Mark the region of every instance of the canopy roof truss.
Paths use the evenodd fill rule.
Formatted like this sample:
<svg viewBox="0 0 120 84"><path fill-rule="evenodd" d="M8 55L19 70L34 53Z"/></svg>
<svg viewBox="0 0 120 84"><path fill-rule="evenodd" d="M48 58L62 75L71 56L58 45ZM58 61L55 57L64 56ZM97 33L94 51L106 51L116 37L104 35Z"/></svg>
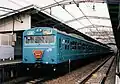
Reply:
<svg viewBox="0 0 120 84"><path fill-rule="evenodd" d="M104 34L103 36L100 30L101 27L107 28L109 33L110 30L111 32L111 25L106 25L102 24L101 21L99 20L102 20L104 24L104 21L110 21L110 18L105 16L92 15L88 15L83 9L80 5L82 4L80 3L84 3L87 7L88 5L88 9L91 7L92 10L95 11L97 10L95 4L98 3L104 3L102 4L106 3L106 0L64 0L60 1L56 0L51 0L55 3L52 4L48 4L50 5L40 7L36 6L35 7L40 11L43 13L47 14L47 15L51 16L57 20L61 22L59 23L55 22L52 18L47 18L46 17L42 16L42 17L46 18L47 19L45 19L38 21L37 21L32 24L32 28L33 27L42 23L45 27L46 24L47 26L58 27L59 26L66 27L62 25L65 24L81 32L82 32L81 29L87 29L86 33L87 32L94 32L94 30L98 32L99 34L100 35L104 37L102 38L106 38L106 36L110 37L109 36L107 32L105 37ZM59 8L58 10L60 9L65 12L67 13L65 14L69 16L68 19L70 16L70 19L64 20L60 18L56 15L54 10L55 8ZM71 5L74 5L74 9L75 8L79 11L77 12L82 14L78 16L75 16L73 12L72 13L70 9L69 9ZM9 12L10 11L15 12L19 12L19 10L9 10L9 11L1 7L1 11ZM98 22L96 21L100 22L101 24L98 24L94 23L95 21ZM10 0L11 1L15 4L15 0ZM89 6L88 2L92 4L92 7L90 4ZM22 4L16 3L20 6ZM56 23L57 24L52 24L54 23L53 22ZM36 19L34 18L34 20L38 20ZM37 14L40 16L42 15ZM111 41L111 39L109 39L109 40ZM46 23L49 23L49 25L48 24ZM50 21L54 21L52 22ZM103 31L105 31L104 29ZM76 25L78 26L75 26Z"/></svg>

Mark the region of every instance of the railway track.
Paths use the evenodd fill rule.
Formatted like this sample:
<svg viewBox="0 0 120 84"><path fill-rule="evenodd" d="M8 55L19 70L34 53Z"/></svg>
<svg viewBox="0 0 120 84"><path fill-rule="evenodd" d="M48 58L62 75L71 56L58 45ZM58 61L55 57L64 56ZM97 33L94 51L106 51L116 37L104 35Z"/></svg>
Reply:
<svg viewBox="0 0 120 84"><path fill-rule="evenodd" d="M74 70L69 73L61 73L64 75L58 75L56 76L52 74L53 73L46 75L48 76L42 76L34 78L27 78L27 80L23 80L22 82L22 80L18 82L7 83L10 84L69 84L67 83L72 84L76 84L74 83L79 84L83 84L87 83L88 84L94 84L92 83L90 82L92 81L93 83L93 80L95 76L96 78L98 74L97 73L98 70L100 72L99 70L104 66L105 67L104 71L101 71L103 72L105 72L101 74L101 80L104 80L99 82L101 82L101 84L104 82L104 81L109 71L110 67L110 65L112 65L113 60L114 62L114 58L113 56L108 58L107 57L103 59L99 60L96 61L82 66L79 68ZM106 64L108 61L109 63L106 65ZM89 78L92 78L93 76L93 79L91 79ZM109 70L108 68L109 66ZM103 61L105 62L102 62Z"/></svg>
<svg viewBox="0 0 120 84"><path fill-rule="evenodd" d="M3 83L2 84L42 84L44 82L49 80L51 80L58 77L58 76L60 76L60 75L56 75L56 74L54 74L52 71L51 73L47 73L47 76L45 72L42 72L43 74L40 74L39 72L37 76L32 76L31 74L30 76L23 76L23 77L19 77ZM62 73L63 75L64 73ZM45 74L44 76L43 74ZM34 73L34 72L33 72ZM0 83L1 84L1 83Z"/></svg>
<svg viewBox="0 0 120 84"><path fill-rule="evenodd" d="M113 56L107 59L103 62L91 72L86 76L76 82L76 84L104 84L108 74L113 63L115 57Z"/></svg>
<svg viewBox="0 0 120 84"><path fill-rule="evenodd" d="M92 71L93 69L94 68L101 64L101 62L105 60L105 59L109 57L106 57L106 58L99 60L96 61L88 64L86 65L84 65L79 68L74 70L69 73L67 73L63 75L49 80L45 80L43 81L42 79L38 79L32 80L26 83L27 84L69 84L67 83L71 84L75 84L76 82L79 83L77 82L80 78L81 79L85 76L89 74L88 72Z"/></svg>

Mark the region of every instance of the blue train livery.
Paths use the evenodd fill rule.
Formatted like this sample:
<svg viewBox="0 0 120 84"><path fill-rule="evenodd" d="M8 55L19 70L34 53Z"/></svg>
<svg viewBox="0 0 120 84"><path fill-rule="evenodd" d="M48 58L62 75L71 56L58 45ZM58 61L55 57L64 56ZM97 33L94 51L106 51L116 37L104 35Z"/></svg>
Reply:
<svg viewBox="0 0 120 84"><path fill-rule="evenodd" d="M23 34L23 63L33 63L50 64L57 64L67 62L69 60L75 60L88 58L88 57L97 55L98 54L102 54L109 53L109 48L105 46L101 45L97 43L91 42L86 40L82 37L75 34L68 34L64 32L62 32L56 29L48 27L36 27L24 31Z"/></svg>

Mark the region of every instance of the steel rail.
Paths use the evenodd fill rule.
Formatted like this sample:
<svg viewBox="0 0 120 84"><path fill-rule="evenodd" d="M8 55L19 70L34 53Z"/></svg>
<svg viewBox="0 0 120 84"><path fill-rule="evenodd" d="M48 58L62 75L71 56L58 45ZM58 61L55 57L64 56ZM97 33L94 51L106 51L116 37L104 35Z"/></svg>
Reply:
<svg viewBox="0 0 120 84"><path fill-rule="evenodd" d="M96 72L111 58L114 56L111 56L99 65L91 73L86 76L82 80L79 80L78 82L76 82L76 84L85 84L92 76ZM104 81L106 77L104 78L103 79L100 84L102 84ZM113 59L110 65L112 65L114 58ZM108 72L107 73L108 74ZM110 68L110 67L109 68ZM110 70L110 69L109 69Z"/></svg>

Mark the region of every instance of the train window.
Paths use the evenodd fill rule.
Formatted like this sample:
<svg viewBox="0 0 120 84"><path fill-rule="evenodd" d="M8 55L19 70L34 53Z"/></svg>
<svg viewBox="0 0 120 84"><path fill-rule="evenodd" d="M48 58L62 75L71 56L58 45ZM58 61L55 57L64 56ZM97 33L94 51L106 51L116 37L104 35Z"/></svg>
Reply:
<svg viewBox="0 0 120 84"><path fill-rule="evenodd" d="M76 46L77 42L75 42L74 49L78 48L77 47L77 44Z"/></svg>
<svg viewBox="0 0 120 84"><path fill-rule="evenodd" d="M67 44L67 40L65 40L65 44Z"/></svg>
<svg viewBox="0 0 120 84"><path fill-rule="evenodd" d="M70 42L70 49L72 49L72 42Z"/></svg>
<svg viewBox="0 0 120 84"><path fill-rule="evenodd" d="M34 38L30 36L25 36L25 43L34 43Z"/></svg>
<svg viewBox="0 0 120 84"><path fill-rule="evenodd" d="M64 42L65 46L64 44L65 47L65 51L67 48L67 40L65 40Z"/></svg>
<svg viewBox="0 0 120 84"><path fill-rule="evenodd" d="M72 49L75 49L75 42L73 40Z"/></svg>
<svg viewBox="0 0 120 84"><path fill-rule="evenodd" d="M81 45L80 47L80 43L78 43L77 47L78 45L78 49L80 49Z"/></svg>
<svg viewBox="0 0 120 84"><path fill-rule="evenodd" d="M65 49L67 49L67 45L65 45Z"/></svg>
<svg viewBox="0 0 120 84"><path fill-rule="evenodd" d="M69 49L69 44L68 46L68 51Z"/></svg>
<svg viewBox="0 0 120 84"><path fill-rule="evenodd" d="M63 38L62 43L63 44L65 44L65 40Z"/></svg>
<svg viewBox="0 0 120 84"><path fill-rule="evenodd" d="M69 49L69 39L67 45L68 43L68 51Z"/></svg>
<svg viewBox="0 0 120 84"><path fill-rule="evenodd" d="M82 43L82 49L85 49L85 43Z"/></svg>
<svg viewBox="0 0 120 84"><path fill-rule="evenodd" d="M37 43L54 43L55 41L55 36L51 35L49 36L25 36L25 42L26 44Z"/></svg>
<svg viewBox="0 0 120 84"><path fill-rule="evenodd" d="M78 43L78 49L81 49L81 43Z"/></svg>
<svg viewBox="0 0 120 84"><path fill-rule="evenodd" d="M53 43L54 41L54 36L35 36L35 43Z"/></svg>
<svg viewBox="0 0 120 84"><path fill-rule="evenodd" d="M70 42L70 48L73 49L74 49L74 42L72 42L74 41Z"/></svg>
<svg viewBox="0 0 120 84"><path fill-rule="evenodd" d="M61 38L59 38L59 49L61 46Z"/></svg>
<svg viewBox="0 0 120 84"><path fill-rule="evenodd" d="M69 49L69 40L65 40L65 49Z"/></svg>
<svg viewBox="0 0 120 84"><path fill-rule="evenodd" d="M68 39L68 43L69 45L69 41Z"/></svg>

